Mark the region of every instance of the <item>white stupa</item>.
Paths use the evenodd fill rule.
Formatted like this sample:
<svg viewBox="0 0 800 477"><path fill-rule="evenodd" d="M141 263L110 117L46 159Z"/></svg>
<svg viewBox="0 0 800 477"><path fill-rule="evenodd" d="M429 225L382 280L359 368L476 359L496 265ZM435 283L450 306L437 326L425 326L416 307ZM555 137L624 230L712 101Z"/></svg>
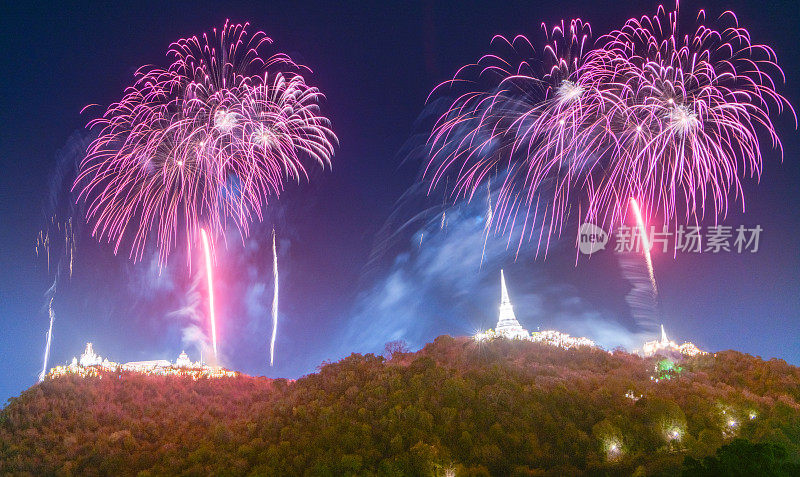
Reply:
<svg viewBox="0 0 800 477"><path fill-rule="evenodd" d="M501 303L499 309L499 317L495 332L499 335L511 339L525 339L529 337L528 331L523 328L517 320L509 297L504 277L503 271L501 268Z"/></svg>
<svg viewBox="0 0 800 477"><path fill-rule="evenodd" d="M180 355L178 357L176 361L174 366L178 368L189 368L193 367L193 363L192 363L185 351L182 351Z"/></svg>
<svg viewBox="0 0 800 477"><path fill-rule="evenodd" d="M96 354L93 350L92 343L90 342L86 344L86 348L84 352L81 356L79 361L80 365L84 367L91 366L100 365L103 361L101 357Z"/></svg>

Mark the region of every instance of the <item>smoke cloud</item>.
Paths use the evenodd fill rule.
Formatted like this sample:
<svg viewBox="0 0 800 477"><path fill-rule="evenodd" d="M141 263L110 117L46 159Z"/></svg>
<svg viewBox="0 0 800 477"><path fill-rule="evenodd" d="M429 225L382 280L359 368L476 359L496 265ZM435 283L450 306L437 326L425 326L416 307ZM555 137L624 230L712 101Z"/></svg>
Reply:
<svg viewBox="0 0 800 477"><path fill-rule="evenodd" d="M524 241L517 256L518 237L487 235L488 196L449 208L431 208L398 225L397 218L402 216L402 204L387 227L393 227L399 232L382 234L375 253L362 281L372 283L357 299L339 342L339 355L351 352L380 352L387 341L404 340L413 348L420 347L440 334L471 335L481 329L493 328L496 324L500 297L499 272L504 267L515 312L522 325L530 330L555 329L577 336L586 336L609 350L620 345L631 350L640 344L643 336L630 330L608 311L598 309L580 296L576 287L558 281L547 260L534 260L536 244ZM381 269L380 260L387 255L394 257ZM417 197L412 190L409 201Z"/></svg>

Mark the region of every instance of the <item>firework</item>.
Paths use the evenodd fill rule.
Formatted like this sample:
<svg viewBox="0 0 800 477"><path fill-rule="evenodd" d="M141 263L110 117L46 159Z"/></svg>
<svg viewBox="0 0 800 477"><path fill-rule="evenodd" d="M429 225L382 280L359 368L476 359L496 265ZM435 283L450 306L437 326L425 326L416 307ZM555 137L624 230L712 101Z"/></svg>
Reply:
<svg viewBox="0 0 800 477"><path fill-rule="evenodd" d="M201 233L206 269L207 283L209 306L209 315L211 324L212 338L212 343L214 354L215 364L218 364L216 324L214 300L212 267L211 250L205 229L200 229Z"/></svg>
<svg viewBox="0 0 800 477"><path fill-rule="evenodd" d="M646 229L645 223L638 203L635 198L630 198L630 203L633 210L639 232L640 240L643 249L643 253L646 262L648 273L654 294L657 294L657 289L651 255L651 244Z"/></svg>
<svg viewBox="0 0 800 477"><path fill-rule="evenodd" d="M463 67L447 85L473 84L478 89L459 96L437 123L430 137L431 153L424 175L434 189L444 177L455 176L452 197L471 199L479 185L495 175L501 178L494 219L495 232L510 233L516 225L522 228L521 240L538 232L538 245L547 248L551 236L559 234L570 211L577 210L580 220L612 227L623 221L630 196L638 197L644 205L643 220L659 214L667 222L699 220L710 214L715 220L727 213L730 196L740 197L745 208L740 176L761 176L762 158L758 133L766 133L775 149L783 150L769 113L788 109L797 122L793 108L777 91L776 83L785 79L771 47L753 43L732 12L723 13L719 30L705 25L705 12L700 12L693 27L685 29L677 8L669 12L661 6L655 16L628 20L623 27L599 38L592 50L588 44L592 29L578 19L548 30L541 55L519 55L532 44L521 35L511 40L495 37L512 52L486 55L476 64Z"/></svg>
<svg viewBox="0 0 800 477"><path fill-rule="evenodd" d="M563 151L571 145L571 138L579 133L574 117L590 107L585 102L582 88L578 83L587 45L591 37L591 26L578 18L567 23L562 22L549 30L543 25L545 39L541 54L535 54L532 42L522 35L510 40L498 35L492 41L507 52L483 56L476 64L463 67L453 79L440 85L456 86L466 83L480 87L479 91L470 91L457 98L447 112L440 117L430 138L431 158L423 175L431 180L431 190L443 179L455 174L454 187L449 193L455 198L472 198L480 184L504 171L506 175L501 179L493 219L494 231L511 232L516 225L516 218L521 211L525 216L520 239L530 238L538 225L550 232L560 231L568 203L568 193L573 186L573 168ZM548 208L539 208L540 196L546 189Z"/></svg>
<svg viewBox="0 0 800 477"><path fill-rule="evenodd" d="M628 20L623 27L601 38L599 47L588 54L581 79L586 90L603 99L597 113L583 124L584 135L575 145L581 149L601 151L603 156L587 179L592 194L586 219L621 221L626 197L635 196L644 202L644 219L659 214L668 222L675 222L681 214L686 220L703 218L707 212L715 219L726 214L731 194L745 201L739 176L749 175L759 177L763 166L758 132L766 133L774 147L783 154L781 143L769 116L773 106L779 114L786 107L797 119L789 102L776 91L776 81L785 79L770 46L752 43L748 32L740 26L733 12L726 12L719 18L720 28L706 26L705 12L701 10L694 21L681 21L678 9L669 12L661 6L655 16Z"/></svg>
<svg viewBox="0 0 800 477"><path fill-rule="evenodd" d="M104 114L87 125L99 134L89 147L74 186L87 205L86 218L92 225L92 235L114 244L114 252L130 247L129 257L135 261L142 259L148 241L154 239L162 266L179 240L185 240L188 249L195 240L202 225L214 236L220 236L230 222L246 237L251 220L261 220L268 196L278 197L286 181L306 179L309 164L329 165L337 139L319 110L322 93L307 84L299 72L304 70L283 53L266 54L271 41L262 31L251 35L247 25L225 23L222 29L174 42L167 53L173 62L166 68L143 66L121 100L108 107Z"/></svg>
<svg viewBox="0 0 800 477"><path fill-rule="evenodd" d="M39 376L39 382L43 381L47 373L47 364L49 359L50 349L52 338L53 325L55 317L53 307L53 298L50 298L48 307L49 317L49 327L47 335L46 344L43 361L43 366L42 371Z"/></svg>
<svg viewBox="0 0 800 477"><path fill-rule="evenodd" d="M277 333L278 317L278 296L279 298L278 289L279 282L276 243L276 234L273 227L272 240L273 262L273 273L274 281L273 294L272 311L273 327L270 345L270 366L272 366L274 361L274 352Z"/></svg>
<svg viewBox="0 0 800 477"><path fill-rule="evenodd" d="M485 253L489 235L491 228L493 216L493 212L491 196L491 182L487 180L487 210L485 219L484 232L484 238L480 261L479 264L479 269L482 268L482 264L485 257Z"/></svg>

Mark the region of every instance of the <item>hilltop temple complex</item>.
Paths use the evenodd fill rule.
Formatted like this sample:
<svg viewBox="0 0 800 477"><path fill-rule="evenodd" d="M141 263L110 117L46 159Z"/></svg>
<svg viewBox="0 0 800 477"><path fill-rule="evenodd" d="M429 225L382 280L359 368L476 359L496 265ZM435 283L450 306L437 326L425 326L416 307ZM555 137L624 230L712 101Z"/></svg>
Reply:
<svg viewBox="0 0 800 477"><path fill-rule="evenodd" d="M501 297L498 322L495 328L479 332L474 335L474 339L479 342L502 338L506 339L534 341L560 347L565 349L583 346L590 347L597 346L592 340L584 337L574 337L556 330L547 330L530 332L521 326L515 315L509 296L503 271L501 269ZM645 342L641 350L632 351L645 357L658 355L689 356L709 354L701 350L691 342L685 342L680 345L668 339L662 323L660 340L656 340Z"/></svg>
<svg viewBox="0 0 800 477"><path fill-rule="evenodd" d="M235 377L238 373L216 366L210 366L200 361L192 362L186 353L182 352L174 363L164 360L135 361L120 364L101 357L94 352L92 343L87 343L85 351L79 358L74 357L69 365L53 367L46 377L51 378L67 375L98 376L103 372L128 372L155 375L185 376L194 378Z"/></svg>
<svg viewBox="0 0 800 477"><path fill-rule="evenodd" d="M560 347L565 349L582 346L595 347L595 343L590 339L583 337L573 337L567 334L554 330L550 330L530 332L522 327L516 317L509 296L504 277L503 269L501 270L501 299L498 322L495 329L477 333L474 337L476 341L483 341L501 338L524 340L538 342Z"/></svg>
<svg viewBox="0 0 800 477"><path fill-rule="evenodd" d="M676 354L691 356L706 354L708 353L701 350L691 342L685 342L679 345L675 342L668 339L662 323L661 328L661 339L646 342L642 348L641 354L646 357L657 355Z"/></svg>

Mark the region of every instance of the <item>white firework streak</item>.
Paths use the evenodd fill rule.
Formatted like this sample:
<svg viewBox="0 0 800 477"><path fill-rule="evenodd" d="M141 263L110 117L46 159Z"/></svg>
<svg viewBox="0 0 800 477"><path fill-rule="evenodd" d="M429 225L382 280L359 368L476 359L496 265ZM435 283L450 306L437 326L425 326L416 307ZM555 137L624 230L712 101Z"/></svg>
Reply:
<svg viewBox="0 0 800 477"><path fill-rule="evenodd" d="M276 243L276 235L274 227L273 230L272 239L273 259L274 288L272 308L273 328L270 347L270 366L272 366L274 361L274 352L277 332L278 318L278 296L279 298L278 290L279 282L277 258Z"/></svg>
<svg viewBox="0 0 800 477"><path fill-rule="evenodd" d="M214 301L213 284L212 264L209 241L205 229L200 228L201 236L203 246L206 266L206 273L208 285L208 291L209 311L212 330L212 341L215 361L215 365L219 365L217 350L216 322Z"/></svg>
<svg viewBox="0 0 800 477"><path fill-rule="evenodd" d="M52 337L52 333L54 320L54 313L52 305L53 301L52 297L49 302L49 329L47 335L46 346L44 356L43 369L39 376L39 382L43 381L47 373L47 365L48 361Z"/></svg>
<svg viewBox="0 0 800 477"><path fill-rule="evenodd" d="M644 250L644 255L650 280L653 289L654 295L658 295L658 291L655 279L654 272L650 250L651 247L642 215L639 205L635 198L631 198L630 200L635 216L640 234L641 243Z"/></svg>

